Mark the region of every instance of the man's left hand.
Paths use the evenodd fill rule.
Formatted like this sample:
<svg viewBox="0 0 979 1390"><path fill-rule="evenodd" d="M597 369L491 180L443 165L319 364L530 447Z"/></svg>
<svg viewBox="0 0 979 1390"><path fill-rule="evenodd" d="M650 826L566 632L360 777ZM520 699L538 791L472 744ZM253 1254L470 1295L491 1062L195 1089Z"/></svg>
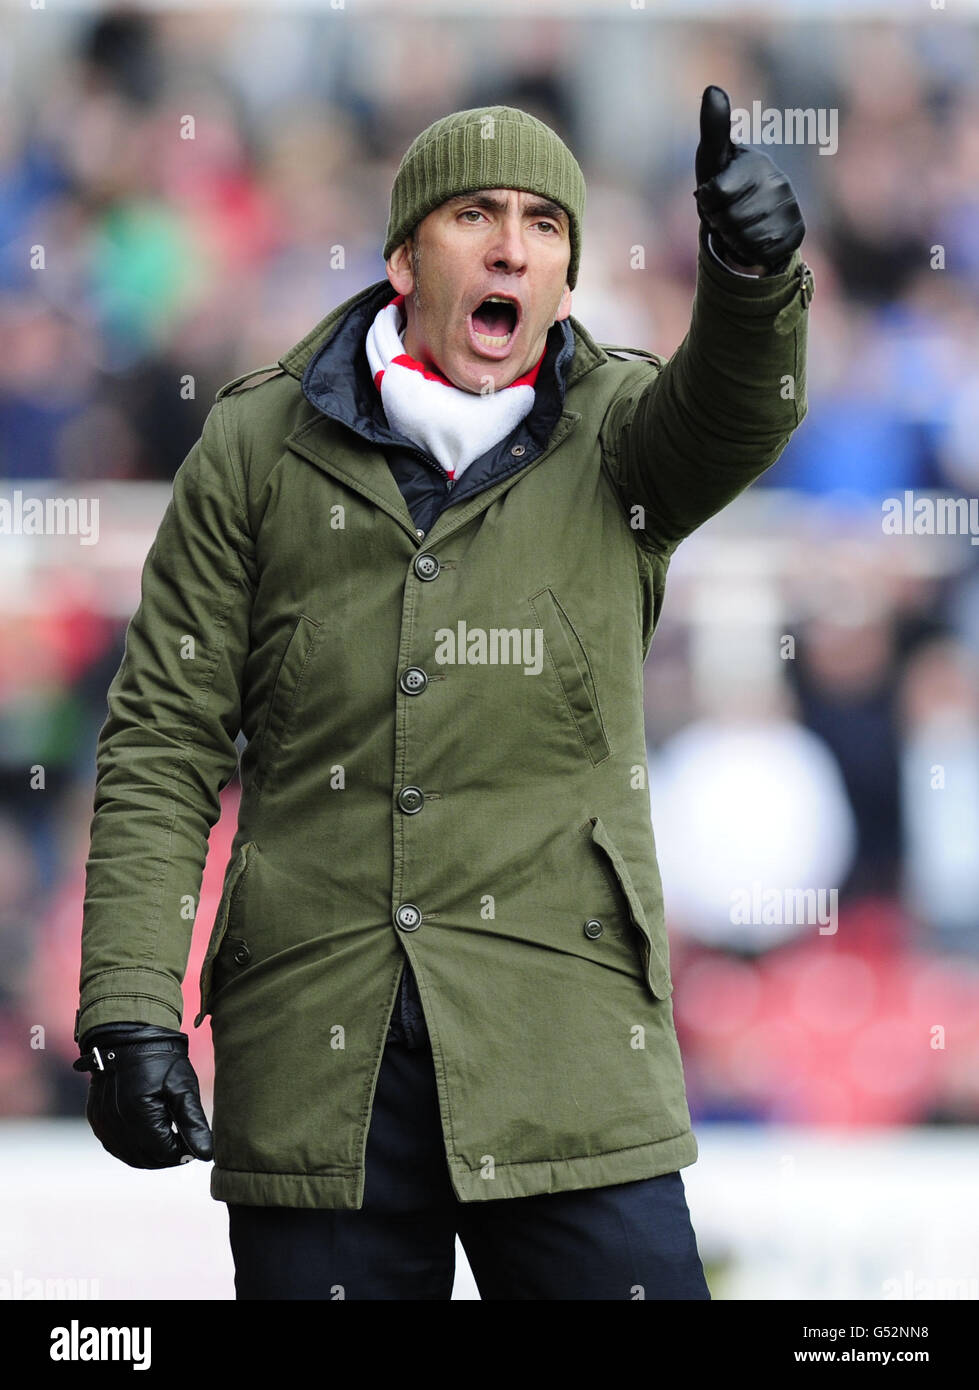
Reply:
<svg viewBox="0 0 979 1390"><path fill-rule="evenodd" d="M728 93L716 86L708 86L703 94L700 116L700 139L695 160L697 186L695 193L700 217L710 232L718 254L734 268L762 273L776 273L783 270L805 235L805 225L789 179L766 154L747 146L734 144L730 137L731 114Z"/></svg>

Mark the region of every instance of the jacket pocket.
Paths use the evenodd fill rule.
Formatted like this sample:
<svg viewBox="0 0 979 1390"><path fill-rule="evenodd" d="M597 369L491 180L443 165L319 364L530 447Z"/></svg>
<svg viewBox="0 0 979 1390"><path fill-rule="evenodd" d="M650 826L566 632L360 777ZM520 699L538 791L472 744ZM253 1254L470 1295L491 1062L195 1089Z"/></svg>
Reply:
<svg viewBox="0 0 979 1390"><path fill-rule="evenodd" d="M241 847L226 879L202 966L200 977L200 991L201 1006L193 1025L198 1028L209 1011L214 962L229 926L233 910L249 864L249 856L255 847L254 842L246 842Z"/></svg>
<svg viewBox="0 0 979 1390"><path fill-rule="evenodd" d="M546 586L531 597L530 602L560 683L575 726L593 764L597 764L609 756L610 750L601 713L593 676L586 652L570 619L550 588Z"/></svg>
<svg viewBox="0 0 979 1390"><path fill-rule="evenodd" d="M304 614L298 618L283 652L268 701L265 722L261 733L256 767L259 790L264 790L265 785L274 769L280 748L289 728L311 652L320 627L319 623Z"/></svg>
<svg viewBox="0 0 979 1390"><path fill-rule="evenodd" d="M647 984L653 995L660 999L666 999L673 991L668 960L668 947L664 939L662 948L654 937L646 916L645 910L623 857L611 839L605 826L598 817L590 817L591 839L608 861L615 881L626 901L631 922L639 934L639 944Z"/></svg>

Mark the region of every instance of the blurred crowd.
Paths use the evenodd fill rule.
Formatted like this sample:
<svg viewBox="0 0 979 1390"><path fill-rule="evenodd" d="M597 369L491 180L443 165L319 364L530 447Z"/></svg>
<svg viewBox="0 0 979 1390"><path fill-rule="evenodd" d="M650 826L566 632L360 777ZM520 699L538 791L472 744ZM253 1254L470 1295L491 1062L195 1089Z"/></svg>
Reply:
<svg viewBox="0 0 979 1390"><path fill-rule="evenodd" d="M598 340L672 353L688 326L698 244L692 173L700 93L708 81L726 87L735 107L838 109L838 151L794 145L767 149L793 180L808 226L803 254L815 273L806 422L750 497L681 548L647 669L647 725L651 798L673 949L677 1015L694 1118L900 1123L979 1121L979 549L966 537L884 536L881 503L908 490L969 498L979 476L979 35L927 6L920 25L736 19L694 24L631 9L589 20L363 17L326 6L317 12L103 10L9 15L0 120L0 473L4 492L42 482L97 493L106 483L168 483L197 436L217 387L239 373L276 360L336 305L385 273L381 255L391 182L403 150L425 124L451 110L497 102L525 107L557 129L579 157L589 186L580 277L571 312ZM95 741L123 644L126 618L68 570L0 596L0 1114L80 1114L85 1081L69 1070ZM727 900L739 883L839 889L838 928L732 922ZM186 992L195 1013L195 973L216 902L235 810L235 783L213 836ZM209 1084L207 1040L194 1034L191 1054ZM758 545L736 547L749 521Z"/></svg>

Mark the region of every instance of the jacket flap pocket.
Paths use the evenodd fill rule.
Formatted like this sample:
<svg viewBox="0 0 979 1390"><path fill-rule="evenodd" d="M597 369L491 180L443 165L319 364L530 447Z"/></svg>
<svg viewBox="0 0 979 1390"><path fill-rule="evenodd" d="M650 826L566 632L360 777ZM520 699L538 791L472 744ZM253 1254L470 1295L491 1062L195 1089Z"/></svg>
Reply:
<svg viewBox="0 0 979 1390"><path fill-rule="evenodd" d="M202 966L200 977L201 1008L194 1021L194 1026L198 1028L207 1014L214 961L229 925L233 905L248 866L250 852L254 849L254 842L247 842L242 845L227 871L222 894Z"/></svg>
<svg viewBox="0 0 979 1390"><path fill-rule="evenodd" d="M640 935L642 952L647 982L651 991L657 998L665 999L673 992L673 986L670 974L666 944L661 948L650 927L642 903L624 859L612 840L599 817L591 817L592 828L591 837L607 857L628 904L631 918Z"/></svg>
<svg viewBox="0 0 979 1390"><path fill-rule="evenodd" d="M548 586L533 595L530 601L564 694L575 725L593 763L598 763L609 756L610 749L601 715L593 674L582 643L568 616Z"/></svg>
<svg viewBox="0 0 979 1390"><path fill-rule="evenodd" d="M284 650L269 700L266 724L266 736L277 742L282 738L288 719L319 624L304 614L298 618Z"/></svg>
<svg viewBox="0 0 979 1390"><path fill-rule="evenodd" d="M265 720L257 747L257 781L262 788L275 764L278 751L288 731L300 688L321 624L302 613L297 620L285 645L267 702Z"/></svg>

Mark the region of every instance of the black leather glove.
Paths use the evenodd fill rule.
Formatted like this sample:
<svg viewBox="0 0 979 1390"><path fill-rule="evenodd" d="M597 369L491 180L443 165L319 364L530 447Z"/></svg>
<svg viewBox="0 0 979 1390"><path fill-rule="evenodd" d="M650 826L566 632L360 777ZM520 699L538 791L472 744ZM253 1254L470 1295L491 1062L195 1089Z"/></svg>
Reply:
<svg viewBox="0 0 979 1390"><path fill-rule="evenodd" d="M730 137L731 115L728 94L717 86L708 86L703 94L700 116L700 139L695 158L697 187L694 194L701 219L710 232L717 253L745 267L763 265L769 274L783 271L805 235L805 225L790 182L769 156L751 147L734 144Z"/></svg>
<svg viewBox="0 0 979 1390"><path fill-rule="evenodd" d="M73 1065L74 1070L92 1072L86 1109L87 1120L106 1151L132 1167L152 1169L171 1167L198 1158L209 1161L213 1154L212 1135L202 1107L197 1076L188 1059L188 1035L152 1024L118 1023L89 1029L81 1040L82 1055Z"/></svg>

